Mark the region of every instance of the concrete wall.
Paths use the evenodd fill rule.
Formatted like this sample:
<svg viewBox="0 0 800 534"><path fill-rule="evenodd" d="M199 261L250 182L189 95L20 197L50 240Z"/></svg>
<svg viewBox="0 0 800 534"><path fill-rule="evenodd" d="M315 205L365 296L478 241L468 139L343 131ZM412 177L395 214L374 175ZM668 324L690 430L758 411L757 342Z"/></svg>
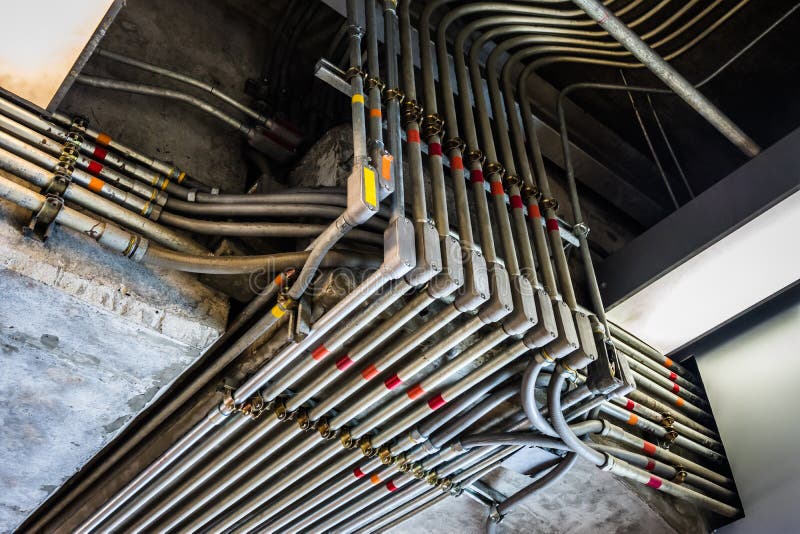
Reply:
<svg viewBox="0 0 800 534"><path fill-rule="evenodd" d="M751 533L779 533L800 531L800 508L797 503L800 492L800 459L797 452L800 439L800 390L796 383L800 368L800 286L775 301L728 326L696 349L697 360L744 507L745 517L719 531L726 534Z"/></svg>
<svg viewBox="0 0 800 534"><path fill-rule="evenodd" d="M228 311L227 300L182 273L153 270L105 251L88 238L57 227L46 245L24 238L19 230L31 214L0 200L0 371L0 522L0 532L12 531L34 508L78 470L216 340L224 330Z"/></svg>

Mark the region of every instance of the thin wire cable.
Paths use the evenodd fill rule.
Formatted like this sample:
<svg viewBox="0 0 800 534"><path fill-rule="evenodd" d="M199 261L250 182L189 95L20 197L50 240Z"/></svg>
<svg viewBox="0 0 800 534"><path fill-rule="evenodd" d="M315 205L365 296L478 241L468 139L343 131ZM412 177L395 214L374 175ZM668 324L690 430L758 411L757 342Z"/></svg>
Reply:
<svg viewBox="0 0 800 534"><path fill-rule="evenodd" d="M656 124L663 140L667 148L675 166L691 198L694 199L695 195L692 189L682 166L675 152L654 105L650 94L646 94L647 101Z"/></svg>
<svg viewBox="0 0 800 534"><path fill-rule="evenodd" d="M630 91L626 91L645 140L658 170L673 202L677 210L680 207L661 162L650 137L632 93ZM627 88L628 82L621 68L619 71L624 84Z"/></svg>
<svg viewBox="0 0 800 534"><path fill-rule="evenodd" d="M766 29L726 62L695 86L699 88L709 82L734 62L768 34L776 27L797 10L800 6L800 2L798 2L793 7Z"/></svg>

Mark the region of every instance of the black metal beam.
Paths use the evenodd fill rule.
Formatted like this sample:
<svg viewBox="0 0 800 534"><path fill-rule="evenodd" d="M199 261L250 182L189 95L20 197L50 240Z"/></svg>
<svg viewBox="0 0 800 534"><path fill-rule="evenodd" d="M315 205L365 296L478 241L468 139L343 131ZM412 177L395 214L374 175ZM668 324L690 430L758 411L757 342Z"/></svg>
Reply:
<svg viewBox="0 0 800 534"><path fill-rule="evenodd" d="M610 308L625 298L663 275L800 189L800 128L798 128L654 226L610 256L596 268L605 304ZM793 246L793 229L787 229L787 246Z"/></svg>

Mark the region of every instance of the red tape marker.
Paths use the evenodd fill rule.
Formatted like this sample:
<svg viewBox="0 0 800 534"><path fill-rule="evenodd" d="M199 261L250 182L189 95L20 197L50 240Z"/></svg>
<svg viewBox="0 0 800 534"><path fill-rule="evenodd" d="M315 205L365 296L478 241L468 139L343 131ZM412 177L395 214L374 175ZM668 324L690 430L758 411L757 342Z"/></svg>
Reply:
<svg viewBox="0 0 800 534"><path fill-rule="evenodd" d="M541 214L539 208L539 206L535 204L532 204L528 206L528 217L532 219L536 219L541 218Z"/></svg>
<svg viewBox="0 0 800 534"><path fill-rule="evenodd" d="M656 445L645 440L642 447L642 451L646 454L651 456L654 455L657 449Z"/></svg>
<svg viewBox="0 0 800 534"><path fill-rule="evenodd" d="M441 157L442 155L442 147L440 143L430 143L428 146L428 151L430 156L437 156Z"/></svg>
<svg viewBox="0 0 800 534"><path fill-rule="evenodd" d="M104 161L108 153L108 151L100 147L96 146L95 147L93 151L93 157L94 157L100 161Z"/></svg>
<svg viewBox="0 0 800 534"><path fill-rule="evenodd" d="M407 395L411 400L415 399L425 393L425 392L422 387L418 384L417 384L408 390Z"/></svg>
<svg viewBox="0 0 800 534"><path fill-rule="evenodd" d="M446 403L446 401L441 394L437 394L437 395L428 400L428 405L431 410L435 410L437 409Z"/></svg>
<svg viewBox="0 0 800 534"><path fill-rule="evenodd" d="M377 368L371 364L361 371L361 375L364 380L369 380L375 377L379 372Z"/></svg>
<svg viewBox="0 0 800 534"><path fill-rule="evenodd" d="M626 405L627 406L625 406L627 410L632 411L635 407L636 406L635 402L631 400L627 400Z"/></svg>
<svg viewBox="0 0 800 534"><path fill-rule="evenodd" d="M678 393L680 390L681 389L679 385L675 383L673 383L672 387L672 391L676 393Z"/></svg>
<svg viewBox="0 0 800 534"><path fill-rule="evenodd" d="M393 375L384 382L385 387L390 390L394 389L396 387L400 384L402 383L402 381L397 375Z"/></svg>
<svg viewBox="0 0 800 534"><path fill-rule="evenodd" d="M559 225L557 220L555 219L547 219L547 229L551 231L559 231Z"/></svg>
<svg viewBox="0 0 800 534"><path fill-rule="evenodd" d="M521 196L517 195L510 195L509 199L510 205L513 209L521 209L523 208L523 204Z"/></svg>
<svg viewBox="0 0 800 534"><path fill-rule="evenodd" d="M494 182L490 182L490 190L492 195L504 195L505 193L503 187L502 182L498 181Z"/></svg>
<svg viewBox="0 0 800 534"><path fill-rule="evenodd" d="M408 142L413 143L420 143L420 134L418 130L410 129L407 132L407 138Z"/></svg>
<svg viewBox="0 0 800 534"><path fill-rule="evenodd" d="M394 492L396 489L397 491L397 486L392 482L394 481L389 481L386 485L386 487L389 492Z"/></svg>
<svg viewBox="0 0 800 534"><path fill-rule="evenodd" d="M671 379L669 380L675 381L677 377L677 374L674 372L670 372L669 378Z"/></svg>
<svg viewBox="0 0 800 534"><path fill-rule="evenodd" d="M647 471L651 471L655 468L656 464L654 460L651 459L650 461L649 459L645 467L645 468Z"/></svg>
<svg viewBox="0 0 800 534"><path fill-rule="evenodd" d="M661 487L662 483L662 480L657 477L653 476L652 475L646 485L653 488L657 489Z"/></svg>
<svg viewBox="0 0 800 534"><path fill-rule="evenodd" d="M348 368L354 363L352 359L347 355L343 355L335 364L338 370L344 371Z"/></svg>
<svg viewBox="0 0 800 534"><path fill-rule="evenodd" d="M470 176L471 182L476 183L482 183L484 182L484 178L482 170L478 169L474 170L470 170Z"/></svg>
<svg viewBox="0 0 800 534"><path fill-rule="evenodd" d="M90 161L87 168L88 172L95 175L99 175L102 171L104 167L100 164L94 161Z"/></svg>
<svg viewBox="0 0 800 534"><path fill-rule="evenodd" d="M312 351L312 358L317 361L322 359L327 356L331 352L323 345L321 345Z"/></svg>
<svg viewBox="0 0 800 534"><path fill-rule="evenodd" d="M463 170L463 162L462 158L458 156L455 156L451 158L450 159L451 168L457 170Z"/></svg>
<svg viewBox="0 0 800 534"><path fill-rule="evenodd" d="M354 469L353 473L356 478L361 478L365 476L365 473L357 467L357 468Z"/></svg>

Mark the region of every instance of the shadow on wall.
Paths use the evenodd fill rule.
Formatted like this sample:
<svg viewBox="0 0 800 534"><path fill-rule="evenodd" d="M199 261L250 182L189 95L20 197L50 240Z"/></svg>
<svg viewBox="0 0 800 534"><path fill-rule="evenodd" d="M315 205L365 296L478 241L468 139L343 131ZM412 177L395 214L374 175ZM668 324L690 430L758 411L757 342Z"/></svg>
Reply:
<svg viewBox="0 0 800 534"><path fill-rule="evenodd" d="M720 432L744 508L745 517L719 530L725 534L761 532L800 532L800 509L797 505L800 492L800 460L797 455L797 445L800 440L800 393L795 380L800 373L800 283L699 342L688 351L695 356Z"/></svg>

